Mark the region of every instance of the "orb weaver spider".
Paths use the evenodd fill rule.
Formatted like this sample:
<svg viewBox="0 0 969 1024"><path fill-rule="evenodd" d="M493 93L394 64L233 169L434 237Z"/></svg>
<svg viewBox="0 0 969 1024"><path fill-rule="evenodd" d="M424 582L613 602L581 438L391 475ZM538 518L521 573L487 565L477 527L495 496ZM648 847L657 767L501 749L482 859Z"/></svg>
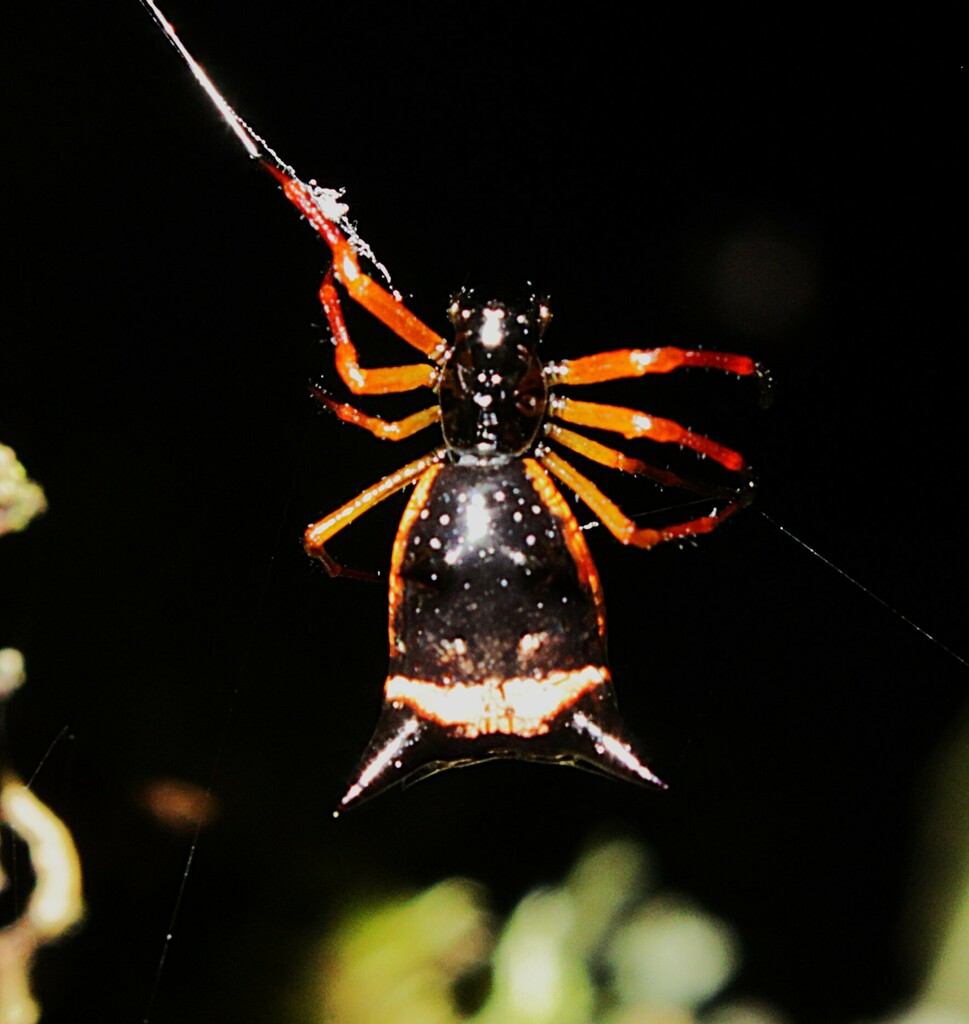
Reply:
<svg viewBox="0 0 969 1024"><path fill-rule="evenodd" d="M305 530L304 547L333 576L364 576L339 564L325 547L340 531L393 494L414 485L393 544L389 577L389 668L378 726L336 813L395 784L446 768L502 757L581 765L620 778L666 788L628 740L618 715L605 649L606 621L600 580L581 529L558 486L564 483L622 544L643 548L709 532L750 499L745 462L738 453L675 423L634 409L566 398L557 389L700 367L765 379L759 366L747 356L669 347L607 351L567 361L541 362L537 348L551 317L547 303L535 297L521 307L460 292L448 307L454 338L447 341L410 312L398 297L361 269L358 252L371 255L348 222L338 194L303 181L233 112L151 0L142 0L249 153L277 181L285 195L329 247L333 260L318 292L335 346L336 371L352 395L369 396L429 389L436 398L429 407L392 422L318 394L338 419L395 442L438 424L444 443L382 479ZM744 478L736 491L709 491L727 501L710 514L658 529L637 526L613 501L550 446L556 444L601 465L679 487L688 482L561 425L565 423L689 448ZM424 357L424 361L389 367L364 367L347 329L337 287Z"/></svg>

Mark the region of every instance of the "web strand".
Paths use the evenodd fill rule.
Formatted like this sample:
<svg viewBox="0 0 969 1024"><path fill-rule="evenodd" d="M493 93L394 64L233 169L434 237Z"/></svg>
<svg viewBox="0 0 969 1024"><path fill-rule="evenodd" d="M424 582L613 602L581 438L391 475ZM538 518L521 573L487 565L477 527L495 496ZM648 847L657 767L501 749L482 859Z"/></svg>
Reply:
<svg viewBox="0 0 969 1024"><path fill-rule="evenodd" d="M888 611L940 649L964 667L969 668L969 660L955 651L891 604L785 527L759 508L759 514L780 532L819 560L826 566L842 577Z"/></svg>
<svg viewBox="0 0 969 1024"><path fill-rule="evenodd" d="M325 218L338 224L354 251L368 260L380 273L387 283L391 284L390 274L386 266L377 259L368 243L360 237L355 226L348 218L348 206L341 201L344 190L322 187L314 180L303 182L292 167L283 160L268 143L243 120L216 87L203 68L182 42L173 26L153 0L140 0L144 7L186 64L199 85L219 114L240 142L249 156L266 166L271 165L288 177L300 182L313 197L316 205Z"/></svg>

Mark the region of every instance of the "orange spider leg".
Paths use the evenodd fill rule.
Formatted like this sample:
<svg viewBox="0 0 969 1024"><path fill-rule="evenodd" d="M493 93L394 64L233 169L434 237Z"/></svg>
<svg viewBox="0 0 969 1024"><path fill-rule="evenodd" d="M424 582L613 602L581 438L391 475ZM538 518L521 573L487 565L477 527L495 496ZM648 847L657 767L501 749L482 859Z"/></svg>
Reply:
<svg viewBox="0 0 969 1024"><path fill-rule="evenodd" d="M647 464L589 438L549 422L545 426L545 433L547 437L575 451L589 459L611 468L632 474L644 474L651 468Z"/></svg>
<svg viewBox="0 0 969 1024"><path fill-rule="evenodd" d="M337 291L333 283L334 271L332 266L325 276L319 292L319 297L327 317L336 347L335 362L339 375L351 392L355 394L384 394L412 390L421 386L433 387L437 377L437 369L429 364L415 364L404 366L366 369L360 366L356 349L351 340L345 323Z"/></svg>
<svg viewBox="0 0 969 1024"><path fill-rule="evenodd" d="M565 421L619 433L629 439L645 437L658 442L672 442L694 450L715 460L728 469L742 472L745 468L744 459L740 454L701 435L691 432L673 421L649 415L633 409L556 397L550 401L551 415Z"/></svg>
<svg viewBox="0 0 969 1024"><path fill-rule="evenodd" d="M399 299L381 286L361 270L355 253L335 223L324 214L310 187L289 175L268 161L263 159L263 165L280 183L285 196L298 208L331 249L333 256L333 272L352 298L409 344L436 362L440 362L448 347L446 341L409 311ZM425 378L417 380L416 374L404 372L396 378L389 369L386 376L370 382L356 363L356 353L343 325L346 366L356 368L361 377L351 374L347 384L356 393L385 393L391 390L408 390L430 382L434 371L424 367ZM341 342L338 331L334 330L339 349ZM331 310L326 311L333 327ZM399 368L400 371L411 371L417 368ZM321 299L326 307L328 299L323 299L321 288ZM342 315L337 315L342 326Z"/></svg>
<svg viewBox="0 0 969 1024"><path fill-rule="evenodd" d="M696 483L667 470L663 470L604 445L592 439L549 422L545 427L546 436L591 460L621 471L646 477L665 487L673 487L704 494L709 497L731 494L735 492Z"/></svg>
<svg viewBox="0 0 969 1024"><path fill-rule="evenodd" d="M379 438L394 441L399 441L412 435L440 420L440 406L433 406L412 414L398 421L386 421L380 418L368 415L348 404L337 402L322 393L315 392L317 398L322 402L341 420L367 430Z"/></svg>
<svg viewBox="0 0 969 1024"><path fill-rule="evenodd" d="M722 352L686 350L674 347L664 347L646 350L625 349L601 353L549 365L548 371L550 384L582 385L630 377L639 377L649 373L666 373L681 367L707 367L735 373L744 376L759 374L759 368L752 358Z"/></svg>
<svg viewBox="0 0 969 1024"><path fill-rule="evenodd" d="M330 575L372 579L372 574L345 568L326 552L323 544L359 517L389 496L402 489L439 463L445 455L445 449L441 448L404 466L361 493L338 509L306 529L304 536L304 548L309 555L320 560Z"/></svg>
<svg viewBox="0 0 969 1024"><path fill-rule="evenodd" d="M596 515L604 526L623 544L649 548L663 542L710 532L726 518L749 501L752 495L741 495L734 498L722 509L716 510L710 515L659 529L637 528L632 520L625 516L616 504L599 490L592 482L577 471L566 461L552 452L546 451L538 458L548 470L579 497Z"/></svg>

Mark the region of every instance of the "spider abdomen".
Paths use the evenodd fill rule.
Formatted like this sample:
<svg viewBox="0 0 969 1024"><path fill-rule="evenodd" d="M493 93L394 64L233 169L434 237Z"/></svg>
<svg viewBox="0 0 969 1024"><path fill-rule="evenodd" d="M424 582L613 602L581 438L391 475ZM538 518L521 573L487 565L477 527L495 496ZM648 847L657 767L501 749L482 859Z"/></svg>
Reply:
<svg viewBox="0 0 969 1024"><path fill-rule="evenodd" d="M569 671L604 662L604 618L597 575L581 532L544 470L533 460L511 460L476 466L444 464L418 486L405 513L393 554L390 616L391 652L390 674L424 679L445 685L455 682L473 684L485 678L540 677L554 671ZM547 496L553 492L563 507L551 506Z"/></svg>
<svg viewBox="0 0 969 1024"><path fill-rule="evenodd" d="M624 738L605 655L605 616L598 575L576 519L545 469L534 458L487 460L479 464L439 463L422 474L401 520L391 560L389 617L390 663L381 716L356 778L340 805L346 806L402 780L499 756L586 766L638 782L662 785Z"/></svg>

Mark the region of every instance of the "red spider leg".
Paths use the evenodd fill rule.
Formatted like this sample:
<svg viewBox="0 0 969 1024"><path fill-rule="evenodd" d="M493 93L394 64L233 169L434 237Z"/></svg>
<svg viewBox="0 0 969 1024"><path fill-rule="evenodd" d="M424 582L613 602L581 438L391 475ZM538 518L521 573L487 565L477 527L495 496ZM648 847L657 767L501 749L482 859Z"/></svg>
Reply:
<svg viewBox="0 0 969 1024"><path fill-rule="evenodd" d="M261 163L279 182L285 195L302 213L333 252L332 273L344 286L352 298L409 344L423 353L434 362L440 362L448 348L447 342L428 327L406 308L400 299L385 289L361 270L355 252L336 224L323 211L312 188L263 157ZM369 389L365 381L346 382L357 393L380 393ZM332 289L332 280L329 273L321 291L321 299L326 307L329 296L324 298L324 289ZM344 343L350 348L354 360L356 354L347 336ZM340 315L339 323L345 336L346 330ZM434 369L427 367L428 381ZM421 386L421 381L410 386ZM334 308L339 312L338 301Z"/></svg>
<svg viewBox="0 0 969 1024"><path fill-rule="evenodd" d="M734 498L722 509L714 512L710 515L659 529L637 528L634 522L624 515L617 505L567 462L553 452L545 451L538 457L543 465L556 477L577 495L596 515L605 527L623 544L649 548L663 542L710 532L727 517L749 502L753 495L742 495Z"/></svg>
<svg viewBox="0 0 969 1024"><path fill-rule="evenodd" d="M639 377L649 373L667 373L680 367L707 367L735 373L742 376L760 375L761 371L755 361L748 357L724 352L684 350L673 346L645 350L625 349L601 353L548 365L546 371L551 384L583 385L630 377Z"/></svg>
<svg viewBox="0 0 969 1024"><path fill-rule="evenodd" d="M659 442L672 442L696 451L715 460L728 469L740 472L746 469L744 459L740 454L701 435L691 432L673 421L657 417L632 409L596 403L584 402L555 396L549 403L550 415L565 421L618 433L630 439L644 437Z"/></svg>
<svg viewBox="0 0 969 1024"><path fill-rule="evenodd" d="M660 469L591 439L550 422L545 425L545 433L548 438L602 465L635 475L644 476L665 487L673 487L703 494L709 497L734 495L734 491L697 483L672 472Z"/></svg>
<svg viewBox="0 0 969 1024"><path fill-rule="evenodd" d="M332 250L336 278L347 288L350 296L410 344L436 362L441 362L448 346L445 341L405 308L401 301L361 271L354 248L368 251L345 217L347 207L337 201L339 193L302 182L269 145L244 122L216 88L204 70L180 40L174 28L152 0L140 0L187 65L205 93L252 158L256 159L280 184L286 197L299 209ZM354 393L379 393L407 390L435 383L433 367L392 368L367 380L368 371L361 370L357 362L356 352L347 334L334 289L332 302L321 294L337 343L339 372ZM354 241L353 245L338 225L339 221Z"/></svg>
<svg viewBox="0 0 969 1024"><path fill-rule="evenodd" d="M627 456L622 452L552 423L548 421L543 428L546 436L590 459L608 467L632 474L641 475L648 474L651 468L641 460Z"/></svg>
<svg viewBox="0 0 969 1024"><path fill-rule="evenodd" d="M336 348L335 361L338 373L350 391L355 394L383 394L412 390L422 386L433 387L437 378L437 368L427 363L393 367L370 368L366 369L360 366L356 349L351 340L345 323L337 291L333 284L334 270L332 266L325 276L319 292L319 296L328 320Z"/></svg>
<svg viewBox="0 0 969 1024"><path fill-rule="evenodd" d="M347 526L386 498L407 486L442 460L446 450L441 448L404 466L361 493L338 509L306 529L304 536L304 548L309 556L320 559L330 576L346 576L355 578L372 579L372 574L345 568L326 552L322 545Z"/></svg>
<svg viewBox="0 0 969 1024"><path fill-rule="evenodd" d="M367 430L379 438L394 441L399 441L412 435L440 420L440 407L436 405L412 414L398 421L387 421L364 413L349 404L337 402L314 389L314 395L341 420Z"/></svg>

